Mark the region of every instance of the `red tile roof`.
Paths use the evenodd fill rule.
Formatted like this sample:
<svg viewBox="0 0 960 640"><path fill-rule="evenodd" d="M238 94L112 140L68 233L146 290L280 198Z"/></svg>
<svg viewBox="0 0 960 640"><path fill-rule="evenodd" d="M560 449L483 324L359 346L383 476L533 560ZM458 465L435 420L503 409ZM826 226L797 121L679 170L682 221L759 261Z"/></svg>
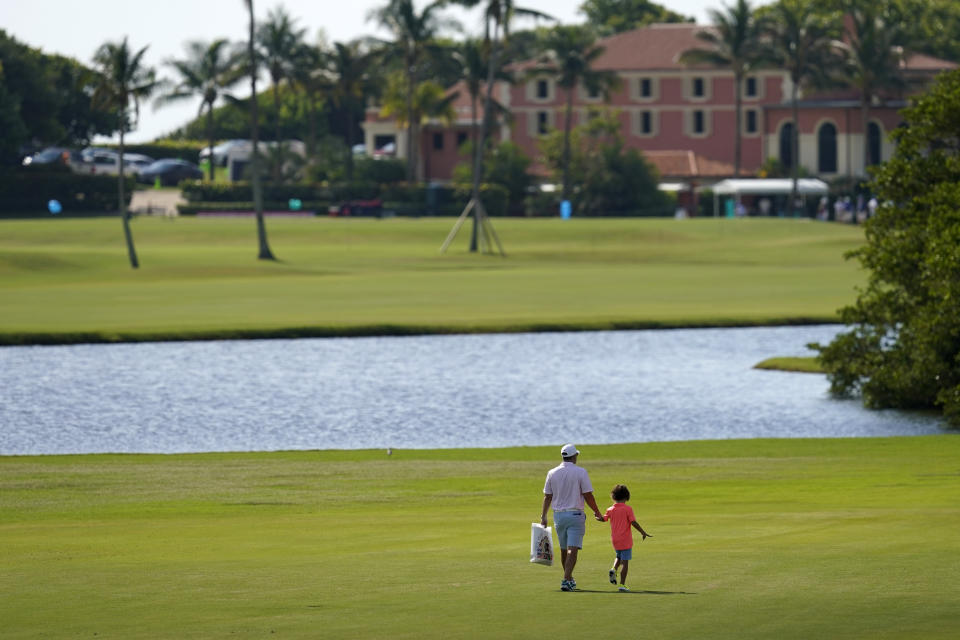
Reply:
<svg viewBox="0 0 960 640"><path fill-rule="evenodd" d="M644 151L643 154L646 159L657 168L661 178L729 177L734 175L734 165L710 159L688 150L667 150L665 151Z"/></svg>
<svg viewBox="0 0 960 640"><path fill-rule="evenodd" d="M593 68L608 70L662 70L683 69L688 67L679 62L680 55L686 50L696 48L707 48L707 44L695 34L710 28L705 26L690 23L658 24L618 34L601 40L597 43L604 48L604 52L594 63Z"/></svg>

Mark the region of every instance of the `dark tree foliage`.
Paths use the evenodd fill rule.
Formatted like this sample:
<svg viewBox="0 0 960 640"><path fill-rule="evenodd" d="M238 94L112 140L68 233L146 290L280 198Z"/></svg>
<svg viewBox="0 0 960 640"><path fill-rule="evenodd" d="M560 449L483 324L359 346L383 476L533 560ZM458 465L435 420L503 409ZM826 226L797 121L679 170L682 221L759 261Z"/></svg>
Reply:
<svg viewBox="0 0 960 640"><path fill-rule="evenodd" d="M0 135L0 164L17 164L28 147L53 145L62 146L84 146L95 134L110 134L116 127L116 115L91 105L91 96L96 77L92 70L71 59L55 55L47 55L22 43L0 30Z"/></svg>
<svg viewBox="0 0 960 640"><path fill-rule="evenodd" d="M907 125L892 133L898 145L893 158L876 172L872 186L881 203L876 216L866 223L866 246L852 253L869 273L868 283L854 304L841 310L842 321L851 329L820 350L820 358L829 375L832 393L843 396L860 395L870 408L940 408L952 424L960 424L960 70L942 75L934 87L903 113Z"/></svg>
<svg viewBox="0 0 960 640"><path fill-rule="evenodd" d="M604 34L620 33L655 23L670 23L693 22L692 18L673 12L664 6L647 0L585 0L580 7L580 12L586 15L588 24L592 25Z"/></svg>

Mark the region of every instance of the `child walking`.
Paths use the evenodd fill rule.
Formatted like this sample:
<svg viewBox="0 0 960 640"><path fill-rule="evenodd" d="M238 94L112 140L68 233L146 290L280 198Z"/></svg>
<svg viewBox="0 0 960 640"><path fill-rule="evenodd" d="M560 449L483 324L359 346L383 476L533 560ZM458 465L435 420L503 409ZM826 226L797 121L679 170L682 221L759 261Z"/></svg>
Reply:
<svg viewBox="0 0 960 640"><path fill-rule="evenodd" d="M617 570L620 569L620 585L618 590L622 592L630 591L626 585L629 563L632 558L633 537L631 527L635 528L642 534L642 540L652 536L645 531L636 520L632 508L626 504L630 497L630 493L626 485L618 484L612 489L611 496L615 503L605 511L604 520L611 522L611 537L616 554L615 563L609 571L609 579L612 584L617 584Z"/></svg>

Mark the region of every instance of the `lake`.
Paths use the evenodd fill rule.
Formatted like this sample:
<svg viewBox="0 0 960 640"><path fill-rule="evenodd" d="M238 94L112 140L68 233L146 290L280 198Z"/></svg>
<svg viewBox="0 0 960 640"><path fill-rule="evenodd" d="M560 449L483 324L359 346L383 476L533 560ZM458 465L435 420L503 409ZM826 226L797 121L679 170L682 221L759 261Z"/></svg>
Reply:
<svg viewBox="0 0 960 640"><path fill-rule="evenodd" d="M829 341L842 327L833 325L795 327L203 342L0 348L0 455L124 452L159 453L322 449L487 447L744 438L845 437L936 434L945 431L941 419L925 413L864 410L859 401L831 399L824 375L754 370L753 365L767 357L811 355L806 343Z"/></svg>

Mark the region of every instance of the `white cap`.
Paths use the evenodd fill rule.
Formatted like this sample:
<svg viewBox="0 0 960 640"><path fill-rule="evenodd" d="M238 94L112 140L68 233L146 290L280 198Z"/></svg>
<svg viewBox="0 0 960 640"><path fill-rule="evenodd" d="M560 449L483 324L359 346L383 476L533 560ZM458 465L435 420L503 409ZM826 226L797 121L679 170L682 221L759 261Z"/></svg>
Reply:
<svg viewBox="0 0 960 640"><path fill-rule="evenodd" d="M569 458L575 456L579 454L579 452L573 444L565 444L561 449L561 456L565 458Z"/></svg>

